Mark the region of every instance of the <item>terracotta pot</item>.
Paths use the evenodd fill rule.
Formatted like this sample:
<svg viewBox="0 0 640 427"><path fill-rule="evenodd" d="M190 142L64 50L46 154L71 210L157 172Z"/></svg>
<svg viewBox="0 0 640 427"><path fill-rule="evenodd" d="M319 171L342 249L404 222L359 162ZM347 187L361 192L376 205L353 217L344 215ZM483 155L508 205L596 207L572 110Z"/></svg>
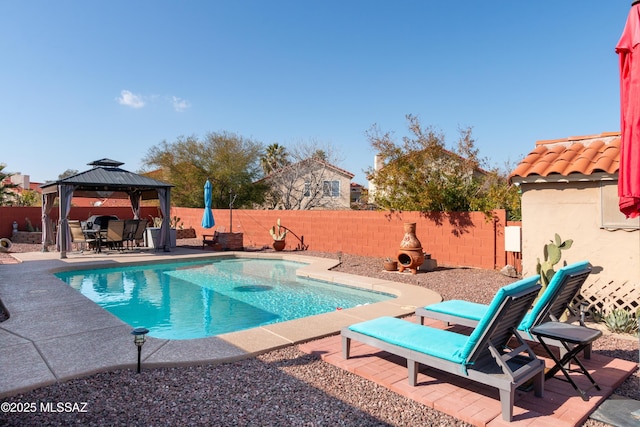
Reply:
<svg viewBox="0 0 640 427"><path fill-rule="evenodd" d="M418 239L416 235L416 223L404 223L404 230L405 234L400 244L400 249L421 249L421 243Z"/></svg>
<svg viewBox="0 0 640 427"><path fill-rule="evenodd" d="M385 261L383 264L383 268L387 271L396 271L398 267L397 265L397 261Z"/></svg>
<svg viewBox="0 0 640 427"><path fill-rule="evenodd" d="M285 247L286 243L285 240L274 240L273 245L274 250L278 251L282 251Z"/></svg>
<svg viewBox="0 0 640 427"><path fill-rule="evenodd" d="M416 223L404 223L404 230L405 234L400 245L400 250L397 256L399 264L399 271L402 272L406 269L411 271L411 272L416 275L418 267L424 262L424 254L422 250L421 243L416 236L415 232L416 230Z"/></svg>

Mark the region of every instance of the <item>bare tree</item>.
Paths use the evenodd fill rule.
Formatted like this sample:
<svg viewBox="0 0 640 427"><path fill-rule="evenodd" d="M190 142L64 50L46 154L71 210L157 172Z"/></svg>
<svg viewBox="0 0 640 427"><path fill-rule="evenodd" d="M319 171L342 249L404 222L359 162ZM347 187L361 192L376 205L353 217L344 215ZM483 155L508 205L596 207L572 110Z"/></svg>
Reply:
<svg viewBox="0 0 640 427"><path fill-rule="evenodd" d="M344 207L340 204L340 198L335 196L337 191L346 191L335 186L340 174L344 174L342 170L334 165L339 161L335 148L328 144L322 145L313 141L308 143L302 142L297 144L289 150L289 164L274 171L264 179L270 185L270 190L267 195L265 206L269 209L302 210L308 210L321 208L328 209Z"/></svg>

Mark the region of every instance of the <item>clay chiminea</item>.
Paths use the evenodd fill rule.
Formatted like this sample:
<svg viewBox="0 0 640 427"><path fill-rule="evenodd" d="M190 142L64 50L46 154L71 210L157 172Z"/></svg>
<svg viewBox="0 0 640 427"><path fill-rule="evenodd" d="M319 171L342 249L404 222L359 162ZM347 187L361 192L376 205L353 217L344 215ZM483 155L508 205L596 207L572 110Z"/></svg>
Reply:
<svg viewBox="0 0 640 427"><path fill-rule="evenodd" d="M406 269L410 270L413 274L417 274L417 268L423 264L424 260L424 254L420 242L417 238L415 233L416 229L416 223L404 223L404 230L405 234L400 246L400 250L397 255L399 270L401 273Z"/></svg>

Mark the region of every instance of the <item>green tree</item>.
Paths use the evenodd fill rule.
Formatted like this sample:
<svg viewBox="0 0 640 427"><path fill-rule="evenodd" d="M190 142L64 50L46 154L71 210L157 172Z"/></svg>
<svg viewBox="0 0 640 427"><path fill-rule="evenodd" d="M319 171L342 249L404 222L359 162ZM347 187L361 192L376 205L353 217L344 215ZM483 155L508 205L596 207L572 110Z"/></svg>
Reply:
<svg viewBox="0 0 640 427"><path fill-rule="evenodd" d="M172 203L177 206L190 207L200 207L204 205L203 187L207 179L211 180L213 187L212 208L227 208L234 197L234 207L247 207L264 199L265 186L252 184L261 174L259 159L263 151L262 144L224 131L223 133L209 133L202 141L194 136L180 137L173 143L163 141L149 150L143 161L145 169L158 169L152 175L174 185L172 192Z"/></svg>
<svg viewBox="0 0 640 427"><path fill-rule="evenodd" d="M455 149L447 150L444 135L432 127L423 128L418 118L412 115L407 115L409 135L402 138L402 144L395 143L392 133L380 131L375 125L366 133L370 143L384 164L382 168L370 168L367 172L373 184L369 197L382 209L428 212L481 211L486 213L495 208L511 208L506 205L513 193L506 196L508 185L506 178L495 171L485 171L482 166L487 162L479 158L479 151L476 147L471 128L459 129L460 135Z"/></svg>
<svg viewBox="0 0 640 427"><path fill-rule="evenodd" d="M16 194L14 205L17 206L41 206L41 198L40 194L36 191L32 190L23 190L20 194Z"/></svg>
<svg viewBox="0 0 640 427"><path fill-rule="evenodd" d="M79 171L74 169L68 169L58 176L58 180L61 180L68 177L75 175L79 173Z"/></svg>
<svg viewBox="0 0 640 427"><path fill-rule="evenodd" d="M480 211L487 212L493 209L505 209L507 213L507 220L512 221L521 221L521 196L519 187L509 183L508 176L509 172L515 168L507 165L502 169L495 167L488 171L482 182L482 186L478 196L473 200L471 208L475 211Z"/></svg>
<svg viewBox="0 0 640 427"><path fill-rule="evenodd" d="M18 184L12 183L9 178L14 174L5 172L4 171L5 166L6 168L6 164L0 163L0 206L9 206L14 205L17 195L16 189L19 187Z"/></svg>

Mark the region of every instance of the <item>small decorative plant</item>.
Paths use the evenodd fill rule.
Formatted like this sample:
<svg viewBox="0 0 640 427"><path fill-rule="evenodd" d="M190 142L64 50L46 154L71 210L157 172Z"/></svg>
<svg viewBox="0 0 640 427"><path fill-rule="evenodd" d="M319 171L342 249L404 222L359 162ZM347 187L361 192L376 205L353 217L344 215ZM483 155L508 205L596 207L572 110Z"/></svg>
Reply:
<svg viewBox="0 0 640 427"><path fill-rule="evenodd" d="M181 218L174 215L170 220L170 228L183 229L184 227L183 222L182 224Z"/></svg>
<svg viewBox="0 0 640 427"><path fill-rule="evenodd" d="M541 282L542 288L539 295L543 293L555 273L554 266L559 263L562 255L561 252L564 250L570 249L574 241L570 239L563 241L557 233L555 235L555 241L552 241L544 246L544 260L542 263L539 258L537 260L536 271L541 277Z"/></svg>
<svg viewBox="0 0 640 427"><path fill-rule="evenodd" d="M183 222L182 224L181 218L174 215L174 216L170 218L169 222L170 228L181 229L185 228ZM160 228L162 225L163 219L164 218L160 215L156 217L149 215L150 218L154 228Z"/></svg>
<svg viewBox="0 0 640 427"><path fill-rule="evenodd" d="M615 309L605 316L604 323L611 332L620 333L636 334L638 330L638 324L636 318L630 313L623 309Z"/></svg>
<svg viewBox="0 0 640 427"><path fill-rule="evenodd" d="M285 240L288 230L281 226L280 218L278 218L277 221L276 225L271 228L270 230L270 234L272 237L274 241L281 241Z"/></svg>
<svg viewBox="0 0 640 427"><path fill-rule="evenodd" d="M163 220L162 216L154 217L150 215L149 216L151 219L152 227L156 228L160 228L162 224Z"/></svg>

